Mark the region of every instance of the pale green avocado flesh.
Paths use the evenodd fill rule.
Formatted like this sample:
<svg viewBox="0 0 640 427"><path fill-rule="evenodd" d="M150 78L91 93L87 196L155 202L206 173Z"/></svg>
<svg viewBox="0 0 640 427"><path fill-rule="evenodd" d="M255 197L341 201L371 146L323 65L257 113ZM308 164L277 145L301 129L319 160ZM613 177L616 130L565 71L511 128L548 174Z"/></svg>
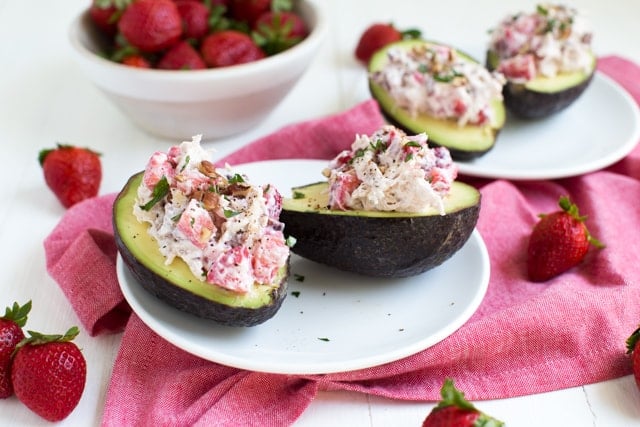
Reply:
<svg viewBox="0 0 640 427"><path fill-rule="evenodd" d="M500 131L506 122L506 112L502 100L498 99L494 100L491 105L494 113L492 122L485 125L468 125L460 126L455 120L435 118L424 114L413 115L405 109L398 107L387 91L369 78L369 88L373 98L377 100L383 113L390 122L411 134L426 133L431 144L447 147L454 159L463 160L474 158L483 155L493 147ZM369 74L382 69L388 61L387 50L394 48L410 49L417 45L434 45L435 43L423 40L412 39L393 43L375 53L369 64ZM478 63L468 55L457 51L460 57L472 62Z"/></svg>
<svg viewBox="0 0 640 427"><path fill-rule="evenodd" d="M132 274L145 289L172 306L200 317L208 318L225 325L234 326L252 326L263 322L275 315L286 295L286 282L288 274L288 264L280 269L274 284L255 284L254 289L246 294L236 293L197 278L183 261L177 257L170 265L165 265L165 257L160 253L156 240L147 233L147 223L140 223L133 213L137 190L142 178L142 172L131 177L116 199L113 209L113 225L116 244L124 262Z"/></svg>
<svg viewBox="0 0 640 427"><path fill-rule="evenodd" d="M537 77L524 83L507 82L503 89L504 102L509 111L518 117L528 119L536 119L548 117L567 108L579 98L589 85L595 73L597 62L596 56L592 54L591 66L588 71L579 71L560 74L554 77L547 77L543 76ZM487 51L486 65L490 69L496 69L499 65L499 59L494 51Z"/></svg>
<svg viewBox="0 0 640 427"><path fill-rule="evenodd" d="M284 199L281 219L285 224L285 234L292 236L297 240L291 251L305 258L343 270L377 277L406 277L416 275L436 267L448 259L466 243L477 223L481 200L480 192L472 186L459 182L454 182L450 194L445 200L445 216L434 209L419 213L343 210L332 210L328 208L328 182L320 182L292 189L293 197Z"/></svg>

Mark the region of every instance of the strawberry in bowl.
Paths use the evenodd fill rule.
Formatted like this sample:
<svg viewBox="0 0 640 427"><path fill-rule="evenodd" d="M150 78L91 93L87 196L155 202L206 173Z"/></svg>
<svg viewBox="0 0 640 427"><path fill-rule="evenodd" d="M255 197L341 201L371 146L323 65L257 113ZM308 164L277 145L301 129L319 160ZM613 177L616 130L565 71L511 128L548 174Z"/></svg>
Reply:
<svg viewBox="0 0 640 427"><path fill-rule="evenodd" d="M277 2L269 2L270 8L251 27L246 21L242 25L229 14L240 9L240 1L210 2L211 7L205 11L191 0L161 0L155 1L139 0L122 9L114 8L109 22L115 20L118 24L105 32L95 20L95 5L73 20L69 33L73 56L88 78L136 125L151 134L171 141L187 139L200 132L206 140L215 140L243 132L259 124L276 108L310 66L327 32L327 23L321 7L308 0L296 0L286 14L272 9ZM132 15L132 11L142 16L145 6L148 20L153 17L148 10L157 12L162 8L162 19L154 18L152 28L135 24L140 18ZM224 40L224 49L215 46L211 38ZM207 16L207 25L201 24Z"/></svg>

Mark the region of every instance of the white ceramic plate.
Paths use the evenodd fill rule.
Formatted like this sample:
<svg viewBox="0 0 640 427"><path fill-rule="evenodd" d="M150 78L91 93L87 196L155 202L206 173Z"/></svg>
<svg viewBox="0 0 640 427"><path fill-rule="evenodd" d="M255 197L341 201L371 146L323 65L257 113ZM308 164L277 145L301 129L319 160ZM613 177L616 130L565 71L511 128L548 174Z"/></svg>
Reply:
<svg viewBox="0 0 640 427"><path fill-rule="evenodd" d="M579 175L606 167L621 159L633 149L640 139L640 113L637 105L631 96L615 82L601 73L596 73L591 84L578 100L564 111L545 119L534 121L523 121L509 116L506 126L501 132L493 149L479 158L466 162L458 162L460 173L472 176L518 180L541 179L553 179Z"/></svg>
<svg viewBox="0 0 640 427"><path fill-rule="evenodd" d="M257 371L290 374L318 374L353 370L384 364L418 352L446 338L466 322L476 310L485 295L489 279L489 258L484 242L476 229L461 250L439 267L417 276L403 279L378 279L342 272L292 255L288 295L278 313L263 324L248 328L224 327L177 310L155 298L141 287L118 258L118 276L123 294L141 320L162 337L186 351L206 359L226 365ZM321 180L320 171L328 162L311 160L281 160L254 163L238 166L236 170L247 173L252 182L275 184L286 197L291 187Z"/></svg>

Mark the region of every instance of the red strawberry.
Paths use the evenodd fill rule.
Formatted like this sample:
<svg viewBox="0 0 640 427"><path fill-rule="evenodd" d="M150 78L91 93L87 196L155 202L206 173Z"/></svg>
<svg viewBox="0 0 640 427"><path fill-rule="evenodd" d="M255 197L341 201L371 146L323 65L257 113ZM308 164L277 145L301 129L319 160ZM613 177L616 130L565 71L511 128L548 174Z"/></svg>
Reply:
<svg viewBox="0 0 640 427"><path fill-rule="evenodd" d="M632 369L635 381L640 390L640 326L626 339L627 354L630 354L632 357Z"/></svg>
<svg viewBox="0 0 640 427"><path fill-rule="evenodd" d="M193 0L179 0L181 1L175 1L183 23L183 37L188 38L199 39L205 36L209 31L209 8L199 1Z"/></svg>
<svg viewBox="0 0 640 427"><path fill-rule="evenodd" d="M446 379L441 389L441 393L442 399L438 404L428 415L423 422L422 427L499 427L504 425L504 423L480 411L471 403L465 399L464 394L455 387L451 379Z"/></svg>
<svg viewBox="0 0 640 427"><path fill-rule="evenodd" d="M255 21L264 13L270 10L272 5L272 0L229 0L230 15L233 19L247 23L251 29L254 25Z"/></svg>
<svg viewBox="0 0 640 427"><path fill-rule="evenodd" d="M122 59L122 64L134 67L141 68L151 68L151 64L144 56L137 54L132 54L127 56Z"/></svg>
<svg viewBox="0 0 640 427"><path fill-rule="evenodd" d="M361 36L356 47L355 54L356 58L364 64L368 64L369 60L376 51L391 43L409 38L419 38L422 32L412 29L404 31L400 31L391 24L381 23L374 23L365 30Z"/></svg>
<svg viewBox="0 0 640 427"><path fill-rule="evenodd" d="M247 34L233 30L225 30L213 33L204 38L201 45L201 53L206 64L210 67L219 67L230 66L255 61L264 58L265 54Z"/></svg>
<svg viewBox="0 0 640 427"><path fill-rule="evenodd" d="M7 398L13 394L13 388L11 384L11 369L12 355L17 345L24 337L22 329L27 320L27 316L31 308L31 300L21 307L15 301L12 307L7 307L4 316L0 317L0 398Z"/></svg>
<svg viewBox="0 0 640 427"><path fill-rule="evenodd" d="M283 51L293 46L298 43L307 36L308 30L306 25L299 15L292 12L273 12L269 11L261 15L254 24L254 30L253 35L254 39L267 55L272 55Z"/></svg>
<svg viewBox="0 0 640 427"><path fill-rule="evenodd" d="M145 52L156 52L169 47L177 42L182 34L182 19L175 3L171 0L136 0L125 9L118 23L118 30L130 44Z"/></svg>
<svg viewBox="0 0 640 427"><path fill-rule="evenodd" d="M99 28L108 35L112 36L116 34L117 30L117 23L121 15L122 10L118 8L116 4L110 0L93 0L89 10L89 14L92 20L96 25Z"/></svg>
<svg viewBox="0 0 640 427"><path fill-rule="evenodd" d="M185 41L182 41L175 45L166 52L157 64L157 68L171 70L188 70L205 69L206 65L200 54L193 48L191 44Z"/></svg>
<svg viewBox="0 0 640 427"><path fill-rule="evenodd" d="M49 421L58 421L67 417L78 404L84 390L86 379L86 362L83 355L75 343L71 342L79 333L78 327L72 327L63 335L45 335L29 330L30 337L23 339L18 345L13 359L11 377L12 383L15 393L19 400L35 413Z"/></svg>
<svg viewBox="0 0 640 427"><path fill-rule="evenodd" d="M99 154L86 148L81 148L68 145L62 145L58 144L57 148L42 150L39 154L39 161L43 169L45 181L48 186L54 193L62 204L67 208L85 199L96 196L99 190L102 177L102 169Z"/></svg>
<svg viewBox="0 0 640 427"><path fill-rule="evenodd" d="M528 248L527 266L529 279L533 281L545 281L558 275L581 263L585 257L591 243L598 248L603 248L603 244L591 235L584 224L585 217L579 215L578 207L570 201L569 197L563 196L559 200L559 205L562 210L547 214L540 215L541 219L535 226L530 237Z"/></svg>

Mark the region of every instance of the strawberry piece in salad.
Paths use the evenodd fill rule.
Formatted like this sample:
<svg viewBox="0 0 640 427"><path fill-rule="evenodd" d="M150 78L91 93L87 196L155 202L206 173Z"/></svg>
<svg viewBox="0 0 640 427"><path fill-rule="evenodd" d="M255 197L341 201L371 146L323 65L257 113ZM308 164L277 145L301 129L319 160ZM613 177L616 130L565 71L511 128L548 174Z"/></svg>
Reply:
<svg viewBox="0 0 640 427"><path fill-rule="evenodd" d="M533 13L519 13L506 16L491 32L489 50L498 56L499 62L498 71L504 74L507 79L516 83L524 83L539 76L553 77L559 74L584 70L588 72L591 68L593 55L591 47L592 33L586 18L573 8L561 5L540 4Z"/></svg>
<svg viewBox="0 0 640 427"><path fill-rule="evenodd" d="M284 225L279 221L282 197L273 185L252 185L246 176L232 173L229 169L217 169L210 160L211 153L203 149L198 136L171 148L166 152L156 151L147 162L142 182L138 190L134 213L138 220L150 224L148 231L158 243L158 248L165 258L168 266L177 257L184 261L196 277L234 292L243 294L251 291L255 284L272 284L279 269L288 262L289 250L283 234Z"/></svg>
<svg viewBox="0 0 640 427"><path fill-rule="evenodd" d="M343 151L333 159L323 173L328 178L330 190L328 206L332 209L347 210L390 211L418 213L433 209L444 215L444 201L459 170L445 147L428 147L428 137L424 133L413 136L409 136L402 130L392 126L385 126L370 135L357 135L349 150Z"/></svg>

